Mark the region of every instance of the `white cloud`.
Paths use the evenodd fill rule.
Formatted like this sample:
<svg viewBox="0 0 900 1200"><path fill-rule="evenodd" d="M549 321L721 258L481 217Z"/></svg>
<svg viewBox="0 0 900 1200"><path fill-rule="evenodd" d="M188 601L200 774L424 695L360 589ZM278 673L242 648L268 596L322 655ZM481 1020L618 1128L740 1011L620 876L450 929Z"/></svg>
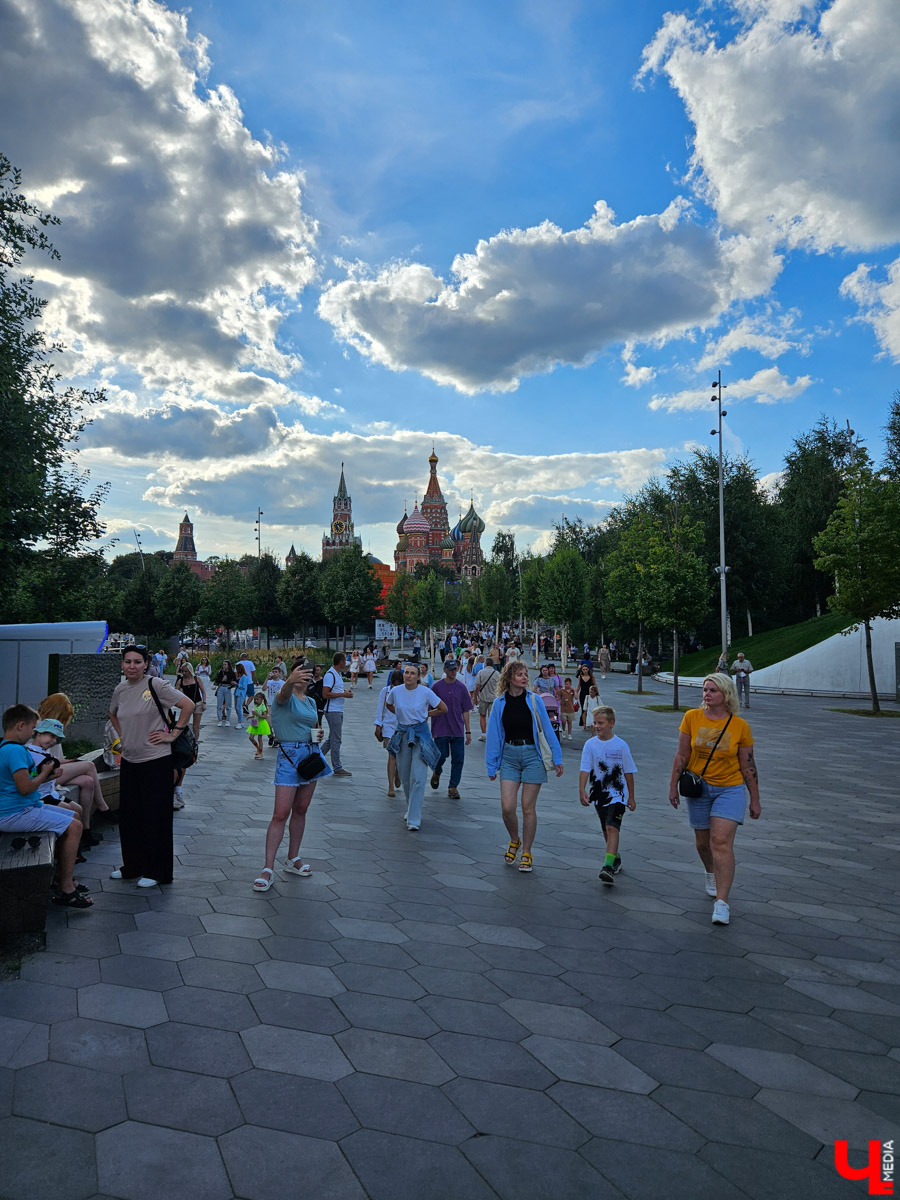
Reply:
<svg viewBox="0 0 900 1200"><path fill-rule="evenodd" d="M624 374L621 381L628 387L639 387L651 382L657 375L656 369L648 365L636 366L634 362L635 347L632 342L627 342L622 352L622 359L624 370Z"/></svg>
<svg viewBox="0 0 900 1200"><path fill-rule="evenodd" d="M583 365L609 344L652 340L659 343L717 318L734 300L755 295L769 288L781 264L765 247L742 238L724 239L686 219L684 201L676 200L663 212L616 225L613 212L602 201L582 228L565 231L548 221L532 228L508 230L479 242L474 252L457 256L452 267L453 283L446 282L424 264L398 263L381 270L373 280L356 276L326 288L319 303L319 314L333 325L337 334L369 358L396 371L410 369L464 392L515 390L521 377L549 370L559 364Z"/></svg>
<svg viewBox="0 0 900 1200"><path fill-rule="evenodd" d="M736 400L751 399L757 403L770 404L792 400L804 392L814 381L810 375L799 376L792 382L775 366L761 369L750 378L731 381L726 381L727 389L723 396L723 403L727 406ZM710 406L710 388L698 382L697 386L672 395L655 395L649 403L650 410L679 411L702 410Z"/></svg>
<svg viewBox="0 0 900 1200"><path fill-rule="evenodd" d="M810 350L810 336L794 326L799 314L797 310L784 313L774 313L768 310L759 314L743 317L720 337L707 341L702 356L696 365L697 371L707 371L715 367L731 363L733 355L748 350L774 360L791 350L806 355Z"/></svg>
<svg viewBox="0 0 900 1200"><path fill-rule="evenodd" d="M62 263L37 275L50 304L44 319L49 334L67 344L66 369L84 378L106 368L108 379L138 377L144 390L178 387L196 395L268 390L271 380L288 381L301 367L300 359L277 344L285 300L291 304L317 274L313 251L316 229L301 208L302 174L283 167L281 151L252 137L231 89L205 86L209 64L205 39L188 37L186 17L152 0L2 0L0 11L0 77L5 95L0 124L4 152L23 170L25 192L64 220L52 236L62 254Z"/></svg>
<svg viewBox="0 0 900 1200"><path fill-rule="evenodd" d="M744 24L729 43L717 46L713 31L681 14L667 14L659 31L645 50L641 77L663 71L683 100L695 128L692 168L723 223L730 228L821 251L837 246L868 249L900 238L900 156L897 152L897 115L900 110L900 72L896 69L900 35L900 5L894 0L836 0L825 7L786 0L738 0L736 6Z"/></svg>
<svg viewBox="0 0 900 1200"><path fill-rule="evenodd" d="M861 310L859 319L871 325L884 353L896 362L900 362L900 257L887 267L885 279L876 278L870 265L863 264L844 279L841 285L841 295L855 301Z"/></svg>

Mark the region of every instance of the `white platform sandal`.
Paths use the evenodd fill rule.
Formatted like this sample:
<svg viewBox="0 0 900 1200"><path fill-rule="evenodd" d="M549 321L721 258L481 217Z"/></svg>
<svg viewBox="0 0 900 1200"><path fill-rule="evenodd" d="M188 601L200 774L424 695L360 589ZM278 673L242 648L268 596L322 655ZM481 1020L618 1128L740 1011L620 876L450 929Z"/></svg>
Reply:
<svg viewBox="0 0 900 1200"><path fill-rule="evenodd" d="M302 877L308 877L311 873L311 868L309 864L303 863L302 859L299 855L294 858L289 857L285 859L285 869L288 874L295 875Z"/></svg>
<svg viewBox="0 0 900 1200"><path fill-rule="evenodd" d="M261 872L259 877L253 881L253 890L257 892L266 892L271 888L274 881L274 871L270 868L264 868Z"/></svg>

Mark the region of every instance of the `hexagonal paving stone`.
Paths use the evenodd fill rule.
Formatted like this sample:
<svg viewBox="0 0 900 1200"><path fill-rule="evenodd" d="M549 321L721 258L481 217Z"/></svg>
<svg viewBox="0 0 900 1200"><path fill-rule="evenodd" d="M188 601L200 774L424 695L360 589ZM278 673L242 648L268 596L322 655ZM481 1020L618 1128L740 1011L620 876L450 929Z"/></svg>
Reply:
<svg viewBox="0 0 900 1200"><path fill-rule="evenodd" d="M440 1084L452 1078L455 1073L427 1042L414 1038L362 1029L351 1029L335 1036L337 1041L357 1070L421 1083Z"/></svg>
<svg viewBox="0 0 900 1200"><path fill-rule="evenodd" d="M13 1112L17 1115L94 1133L123 1121L126 1117L124 1096L119 1075L64 1063L47 1061L16 1072Z"/></svg>
<svg viewBox="0 0 900 1200"><path fill-rule="evenodd" d="M187 1024L239 1032L258 1023L259 1019L248 998L242 994L209 989L182 987L165 992L165 1006L172 1021Z"/></svg>
<svg viewBox="0 0 900 1200"><path fill-rule="evenodd" d="M233 1194L215 1140L194 1134L130 1121L96 1136L97 1172L100 1189L124 1200L157 1200L164 1196L180 1197L190 1196L192 1200L231 1200Z"/></svg>
<svg viewBox="0 0 900 1200"><path fill-rule="evenodd" d="M330 968L295 962L268 961L257 964L257 970L266 987L284 991L291 991L327 997L338 995L345 990L344 985Z"/></svg>
<svg viewBox="0 0 900 1200"><path fill-rule="evenodd" d="M18 1117L10 1117L0 1121L0 1194L7 1200L59 1200L62 1196L70 1200L86 1200L97 1192L97 1175L94 1158L94 1138L88 1133Z"/></svg>
<svg viewBox="0 0 900 1200"><path fill-rule="evenodd" d="M238 1033L171 1022L148 1030L146 1035L150 1058L155 1065L197 1072L226 1078L249 1068L250 1063Z"/></svg>
<svg viewBox="0 0 900 1200"><path fill-rule="evenodd" d="M335 1084L322 1080L265 1070L253 1069L235 1078L231 1084L247 1124L304 1134L308 1137L337 1141L358 1128L359 1123Z"/></svg>
<svg viewBox="0 0 900 1200"><path fill-rule="evenodd" d="M119 945L123 954L177 961L193 957L194 951L188 938L179 935L138 931L119 935Z"/></svg>
<svg viewBox="0 0 900 1200"><path fill-rule="evenodd" d="M119 1025L79 1018L52 1025L49 1052L52 1060L118 1073L149 1064L144 1031Z"/></svg>
<svg viewBox="0 0 900 1200"><path fill-rule="evenodd" d="M246 1125L220 1139L221 1150L237 1193L248 1200L295 1200L299 1193L326 1200L366 1200L366 1196L338 1147L327 1141L275 1130Z"/></svg>
<svg viewBox="0 0 900 1200"><path fill-rule="evenodd" d="M243 1040L254 1066L263 1069L332 1081L336 1080L351 1072L353 1068L332 1037L300 1030L264 1025L260 1025L241 1034Z"/></svg>
<svg viewBox="0 0 900 1200"><path fill-rule="evenodd" d="M78 1014L83 1018L96 1019L137 1028L146 1028L169 1019L161 993L135 988L103 983L99 983L78 989Z"/></svg>
<svg viewBox="0 0 900 1200"><path fill-rule="evenodd" d="M132 1120L215 1137L241 1124L243 1119L227 1080L194 1073L151 1066L126 1074L123 1079L128 1115Z"/></svg>

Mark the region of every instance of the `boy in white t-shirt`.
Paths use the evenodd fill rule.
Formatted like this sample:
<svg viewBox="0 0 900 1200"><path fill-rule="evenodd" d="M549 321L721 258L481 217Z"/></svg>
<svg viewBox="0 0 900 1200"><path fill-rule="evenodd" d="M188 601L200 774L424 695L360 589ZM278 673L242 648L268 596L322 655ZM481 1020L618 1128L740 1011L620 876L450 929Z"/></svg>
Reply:
<svg viewBox="0 0 900 1200"><path fill-rule="evenodd" d="M634 777L636 769L628 744L614 733L616 713L610 706L600 706L593 713L594 736L585 743L581 759L579 781L579 798L583 806L595 805L606 842L605 862L599 874L600 880L606 885L613 885L615 874L621 870L621 858L618 852L622 819L626 809L633 811L636 807L634 792Z"/></svg>

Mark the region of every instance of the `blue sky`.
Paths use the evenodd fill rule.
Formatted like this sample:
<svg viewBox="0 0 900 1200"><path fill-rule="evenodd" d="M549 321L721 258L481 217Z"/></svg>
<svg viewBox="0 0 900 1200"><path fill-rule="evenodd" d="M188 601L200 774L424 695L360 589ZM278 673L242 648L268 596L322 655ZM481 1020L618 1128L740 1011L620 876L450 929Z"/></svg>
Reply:
<svg viewBox="0 0 900 1200"><path fill-rule="evenodd" d="M452 516L473 497L491 536L501 527L540 549L560 512L599 521L622 495L710 436L709 383L720 366L728 386L727 444L774 481L792 437L826 414L851 423L877 453L900 358L900 155L898 151L900 8L893 0L742 0L671 7L657 0L423 5L275 0L257 5L201 0L184 12L150 0L0 0L0 148L24 171L26 190L64 219L55 237L63 262L38 270L49 332L70 347L62 366L78 384L104 384L110 399L83 439L82 459L112 487L105 517L124 550L136 525L147 548L171 547L183 509L192 512L200 554L252 551L256 505L264 509L263 541L282 557L291 542L316 554L343 460L363 544L390 562L397 519L424 489L432 441Z"/></svg>

